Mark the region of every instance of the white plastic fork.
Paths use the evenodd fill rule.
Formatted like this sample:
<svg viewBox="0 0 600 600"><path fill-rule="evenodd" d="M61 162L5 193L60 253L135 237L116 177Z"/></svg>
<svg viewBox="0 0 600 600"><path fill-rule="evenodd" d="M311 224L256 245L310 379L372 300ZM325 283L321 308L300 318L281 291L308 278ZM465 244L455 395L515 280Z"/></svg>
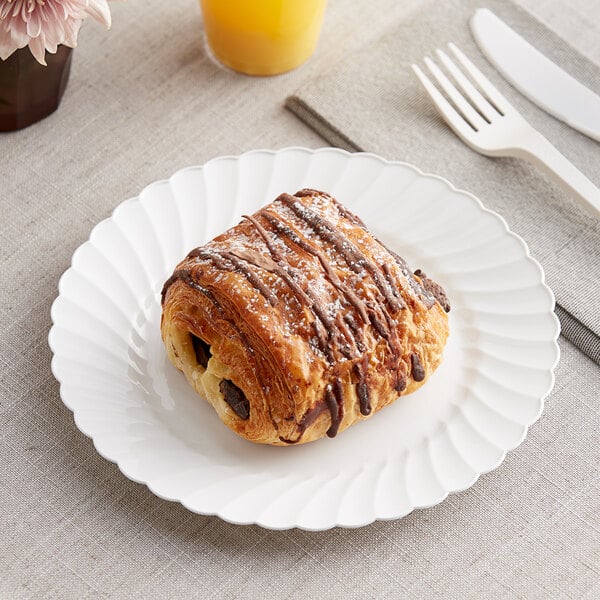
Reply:
<svg viewBox="0 0 600 600"><path fill-rule="evenodd" d="M449 56L441 50L436 51L438 57L454 80L454 84L433 61L426 57L425 62L434 79L451 101L447 100L430 79L416 64L411 66L447 123L464 142L476 151L489 156L508 156L522 158L539 167L596 216L600 216L600 190L550 143L542 134L535 130L495 87L454 44L450 43L449 47L453 54L483 93L482 94Z"/></svg>

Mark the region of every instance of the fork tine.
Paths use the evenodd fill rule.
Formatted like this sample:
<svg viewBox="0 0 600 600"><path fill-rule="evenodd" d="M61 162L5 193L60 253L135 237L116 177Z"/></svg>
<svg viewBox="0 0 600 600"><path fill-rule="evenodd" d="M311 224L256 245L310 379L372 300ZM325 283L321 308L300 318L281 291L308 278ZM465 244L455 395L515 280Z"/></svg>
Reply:
<svg viewBox="0 0 600 600"><path fill-rule="evenodd" d="M481 72L453 43L447 44L451 50L459 61L496 107L504 114L510 111L516 111L509 102L498 90Z"/></svg>
<svg viewBox="0 0 600 600"><path fill-rule="evenodd" d="M474 86L457 66L453 60L439 48L436 52L439 58L450 73L458 85L483 115L490 122L499 115L498 111L489 102Z"/></svg>
<svg viewBox="0 0 600 600"><path fill-rule="evenodd" d="M479 130L487 124L483 119L463 97L453 84L432 60L426 56L425 63L436 80L452 101L466 120L468 121L475 130Z"/></svg>
<svg viewBox="0 0 600 600"><path fill-rule="evenodd" d="M430 80L417 65L413 64L412 67L414 71L432 100L448 124L461 139L467 139L471 133L473 135L473 130L462 117L451 105Z"/></svg>

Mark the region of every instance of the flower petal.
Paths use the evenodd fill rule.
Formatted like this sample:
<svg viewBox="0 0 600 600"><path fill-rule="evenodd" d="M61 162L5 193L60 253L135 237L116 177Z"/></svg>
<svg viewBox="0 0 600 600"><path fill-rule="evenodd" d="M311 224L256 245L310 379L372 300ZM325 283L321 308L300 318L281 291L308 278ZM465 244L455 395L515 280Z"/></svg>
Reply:
<svg viewBox="0 0 600 600"><path fill-rule="evenodd" d="M111 15L108 0L0 0L0 56L4 59L17 49L29 44L33 55L40 63L45 64L44 55L46 51L54 52L57 46L62 43L75 48L80 27L85 19L90 16L108 28L111 26Z"/></svg>
<svg viewBox="0 0 600 600"><path fill-rule="evenodd" d="M18 20L13 23L5 23L4 26L10 34L13 40L19 48L23 47L29 43L30 37L27 33L27 23L21 20Z"/></svg>
<svg viewBox="0 0 600 600"><path fill-rule="evenodd" d="M42 21L39 11L32 11L29 18L27 22L27 33L31 38L35 38L39 36L41 32L42 28Z"/></svg>
<svg viewBox="0 0 600 600"><path fill-rule="evenodd" d="M109 30L111 26L111 15L107 0L88 0L87 13L91 16L97 21L105 25Z"/></svg>
<svg viewBox="0 0 600 600"><path fill-rule="evenodd" d="M45 46L43 38L41 36L36 38L32 38L29 43L29 48L33 55L40 64L46 66L45 55Z"/></svg>
<svg viewBox="0 0 600 600"><path fill-rule="evenodd" d="M11 3L7 2L1 2L0 5L0 20L4 20L7 16L10 11L11 7Z"/></svg>
<svg viewBox="0 0 600 600"><path fill-rule="evenodd" d="M19 44L12 38L11 33L4 28L0 25L0 59L5 60L15 51L19 48Z"/></svg>
<svg viewBox="0 0 600 600"><path fill-rule="evenodd" d="M55 46L62 43L65 37L65 30L62 21L58 20L53 20L47 22L44 26L44 31L46 44L46 48L49 49L51 45Z"/></svg>
<svg viewBox="0 0 600 600"><path fill-rule="evenodd" d="M68 19L64 24L64 28L65 32L64 39L63 43L71 48L75 48L77 45L77 41L78 33L83 22L81 19Z"/></svg>

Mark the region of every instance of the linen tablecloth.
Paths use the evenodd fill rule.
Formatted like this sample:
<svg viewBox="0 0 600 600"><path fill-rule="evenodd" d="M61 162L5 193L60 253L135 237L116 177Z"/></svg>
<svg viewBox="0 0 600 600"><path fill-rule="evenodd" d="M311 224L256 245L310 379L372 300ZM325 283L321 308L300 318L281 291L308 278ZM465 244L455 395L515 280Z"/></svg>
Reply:
<svg viewBox="0 0 600 600"><path fill-rule="evenodd" d="M92 227L124 199L135 195L148 183L168 176L181 167L257 147L320 146L323 141L283 108L284 98L338 63L349 60L367 40L376 40L392 20L405 18L420 5L418 1L392 2L381 0L383 9L366 0L330 0L319 50L306 66L290 74L272 79L252 79L221 70L208 60L202 44L202 18L195 0L112 3L114 28L108 33L88 22L82 31L66 95L58 112L28 129L0 137L1 258L2 262L0 417L0 598L333 598L531 598L600 596L600 518L599 491L600 369L564 340L555 391L524 443L495 471L483 477L470 489L429 510L417 511L397 522L377 522L365 528L312 533L296 530L277 532L231 525L216 518L192 514L178 504L160 500L145 487L125 479L116 466L100 457L63 405L49 367L51 358L46 339L58 280L75 249L86 240ZM565 7L558 0L528 1L555 29L594 61L600 62L600 8L582 0Z"/></svg>

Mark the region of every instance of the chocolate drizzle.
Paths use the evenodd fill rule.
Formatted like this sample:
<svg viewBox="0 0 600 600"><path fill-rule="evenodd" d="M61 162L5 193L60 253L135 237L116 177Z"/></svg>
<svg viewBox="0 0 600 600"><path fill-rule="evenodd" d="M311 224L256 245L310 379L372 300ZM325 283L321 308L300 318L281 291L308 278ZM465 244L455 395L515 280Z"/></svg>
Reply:
<svg viewBox="0 0 600 600"><path fill-rule="evenodd" d="M435 303L436 297L429 291L425 285L421 285L414 277L409 268L405 260L395 252L389 248L380 240L374 236L373 237L376 242L386 250L395 260L412 289L429 310ZM419 276L419 273L415 271L415 275Z"/></svg>
<svg viewBox="0 0 600 600"><path fill-rule="evenodd" d="M161 293L161 305L164 305L166 295L168 290L173 283L179 279L179 277L175 271L168 279L167 279L162 288Z"/></svg>
<svg viewBox="0 0 600 600"><path fill-rule="evenodd" d="M366 380L368 369L368 355L365 355L362 361L355 364L353 370L358 379L356 386L356 391L359 401L360 412L365 416L370 415L372 408L370 401L370 394L368 385Z"/></svg>
<svg viewBox="0 0 600 600"><path fill-rule="evenodd" d="M426 291L440 303L445 312L449 312L451 309L450 303L444 289L439 284L432 280L421 270L417 269L414 274L421 279L423 287Z"/></svg>
<svg viewBox="0 0 600 600"><path fill-rule="evenodd" d="M262 211L262 215L273 227L280 235L284 235L296 245L306 252L318 258L330 281L343 295L346 301L352 305L362 318L364 323L368 323L368 317L365 308L364 303L351 288L342 283L324 254L320 250L310 243L298 233L294 231L288 226L280 221L277 217L266 211Z"/></svg>
<svg viewBox="0 0 600 600"><path fill-rule="evenodd" d="M343 236L338 232L333 224L300 202L297 197L282 193L277 199L286 205L301 219L308 225L322 238L331 244L344 259L351 270L360 275L365 269L371 276L376 286L382 294L390 307L396 312L404 307L387 280L383 276L378 266L367 258L348 238Z"/></svg>
<svg viewBox="0 0 600 600"><path fill-rule="evenodd" d="M217 268L223 270L238 272L244 275L248 280L272 306L276 306L278 301L275 295L253 271L249 269L245 261L232 252L220 252L216 250L203 248L196 248L189 253L187 258L197 258L212 261Z"/></svg>
<svg viewBox="0 0 600 600"><path fill-rule="evenodd" d="M425 376L425 371L421 362L419 355L413 352L410 356L411 368L411 373L414 381L419 382L424 380Z"/></svg>
<svg viewBox="0 0 600 600"><path fill-rule="evenodd" d="M279 440L288 444L296 444L301 440L306 429L312 425L322 413L326 411L327 407L326 403L323 401L316 404L306 412L298 424L297 428L299 433L296 439L290 439L279 436Z"/></svg>
<svg viewBox="0 0 600 600"><path fill-rule="evenodd" d="M175 281L180 280L190 287L200 292L207 297L220 312L222 312L222 308L211 292L196 282L193 278L189 269L177 269L167 281L163 287L162 293L163 303L168 289Z"/></svg>
<svg viewBox="0 0 600 600"><path fill-rule="evenodd" d="M343 388L339 379L336 379L333 383L328 384L325 394L325 402L331 414L331 423L330 427L326 432L328 437L335 437L337 434L344 415L344 403Z"/></svg>
<svg viewBox="0 0 600 600"><path fill-rule="evenodd" d="M384 276L380 273L378 266L345 237L338 232L334 225L287 194L283 194L278 198L283 202L301 219L321 237L332 245L343 258L353 272L362 274L364 268L371 275L377 288L395 313L404 306L394 284L391 271L388 265L384 264L382 268ZM261 214L280 235L284 235L303 250L318 258L328 276L329 281L340 291L346 304L354 307L365 323L370 323L383 338L391 342L390 346L393 352L393 360L397 361L402 349L396 344L397 336L393 335L395 325L389 313L384 310L382 315L378 314L375 304L363 301L349 286L342 283L327 259L325 254L298 233L267 211L263 210ZM299 193L300 196L310 195L304 191ZM359 336L355 336L355 343L357 343Z"/></svg>
<svg viewBox="0 0 600 600"><path fill-rule="evenodd" d="M361 300L356 293L340 280L323 252L297 232L266 210L262 210L260 214L280 236L284 236L296 245L319 260L330 282L341 294L345 304L353 306L365 324L370 323L380 336L386 340L391 350L388 366L394 370L395 376L394 388L400 392L406 388L406 377L395 368L402 351L396 330L396 325L390 313L375 303ZM382 270L346 237L342 236L332 223L299 202L297 198L308 194L304 190L295 197L283 193L278 199L289 208L320 237L333 246L353 272L361 275L365 271L370 274L375 285L392 311L396 312L405 307L395 287L389 265L383 265ZM343 416L339 411L343 404L343 391L340 383L336 381L332 387L328 387L325 394L325 402L331 414L331 426L327 433L332 438L337 432ZM366 381L366 368L357 367L357 362L354 366L357 377L356 388L361 414L368 415L372 409ZM364 350L361 332L357 327L356 321L352 319L349 324L354 335L354 345L358 352L354 356L360 356L359 341ZM339 350L350 356L349 348L338 346ZM260 233L264 240L268 231L261 226ZM339 331L341 319L336 322ZM266 244L270 250L272 245Z"/></svg>
<svg viewBox="0 0 600 600"><path fill-rule="evenodd" d="M246 251L237 255L268 271L280 277L288 286L301 306L308 306L316 317L313 323L320 350L330 361L334 359L331 346L329 342L331 329L331 323L329 318L326 314L324 306L314 297L314 293L309 288L306 292L298 283L299 274L298 270L291 267L283 258L270 241L268 234L261 224L253 217L244 216L255 226L263 238L274 260L268 258L256 253Z"/></svg>

